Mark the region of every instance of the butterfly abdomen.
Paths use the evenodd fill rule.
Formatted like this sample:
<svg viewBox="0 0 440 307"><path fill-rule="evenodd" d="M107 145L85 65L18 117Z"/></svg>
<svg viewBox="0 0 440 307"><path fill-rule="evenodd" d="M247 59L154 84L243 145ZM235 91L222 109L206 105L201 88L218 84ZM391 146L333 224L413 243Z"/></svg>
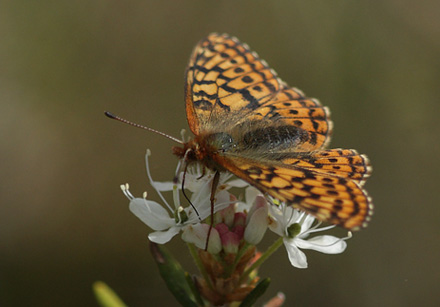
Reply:
<svg viewBox="0 0 440 307"><path fill-rule="evenodd" d="M278 127L271 127L259 128L245 133L239 143L239 147L242 147L243 150L253 150L257 149L273 151L274 150L280 151L289 148L294 148L300 144L308 140L308 133L302 129L292 126L282 126Z"/></svg>

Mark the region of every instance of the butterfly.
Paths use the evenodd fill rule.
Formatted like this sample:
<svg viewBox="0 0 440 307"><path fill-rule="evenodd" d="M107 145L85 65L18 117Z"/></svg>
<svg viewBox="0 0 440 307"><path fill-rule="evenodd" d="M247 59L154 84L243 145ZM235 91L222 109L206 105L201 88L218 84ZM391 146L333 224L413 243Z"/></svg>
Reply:
<svg viewBox="0 0 440 307"><path fill-rule="evenodd" d="M228 171L252 185L265 194L315 216L318 220L338 225L350 230L357 230L367 224L372 214L373 205L371 199L362 187L372 170L368 158L350 149L325 149L330 140L333 126L328 108L323 106L315 99L306 97L299 89L290 87L279 78L273 69L244 43L226 34L213 33L198 43L192 53L186 72L185 93L186 113L189 126L195 137L180 147L173 147L173 152L188 163L196 161L217 173ZM213 195L216 188L213 183Z"/></svg>

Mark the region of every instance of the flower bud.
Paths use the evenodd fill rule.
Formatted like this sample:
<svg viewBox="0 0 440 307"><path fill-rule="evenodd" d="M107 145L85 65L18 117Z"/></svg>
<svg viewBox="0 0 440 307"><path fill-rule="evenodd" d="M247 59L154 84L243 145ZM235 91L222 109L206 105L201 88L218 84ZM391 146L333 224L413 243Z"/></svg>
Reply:
<svg viewBox="0 0 440 307"><path fill-rule="evenodd" d="M206 224L196 224L194 225L190 225L184 229L182 234L182 238L185 242L194 244L200 249L204 249L207 241L207 236L209 231L210 225ZM212 228L211 231L208 244L208 252L212 254L216 254L220 252L222 248L222 243L220 239L220 236L218 232L215 228Z"/></svg>
<svg viewBox="0 0 440 307"><path fill-rule="evenodd" d="M235 204L231 204L227 207L219 211L215 214L215 218L214 220L215 224L221 223L225 223L228 227L231 227L233 223L234 219L235 208Z"/></svg>
<svg viewBox="0 0 440 307"><path fill-rule="evenodd" d="M266 200L261 196L257 196L256 201L254 205L249 212L247 220L248 220L246 228L244 234L244 239L249 243L255 245L259 243L263 237L267 228L268 224L268 208Z"/></svg>
<svg viewBox="0 0 440 307"><path fill-rule="evenodd" d="M245 226L246 224L247 215L245 213L241 212L236 212L234 216L234 220L233 225L236 226L240 225L241 226Z"/></svg>
<svg viewBox="0 0 440 307"><path fill-rule="evenodd" d="M236 233L229 231L221 236L221 240L223 248L223 250L227 253L232 254L236 254L238 251L240 240L239 236Z"/></svg>
<svg viewBox="0 0 440 307"><path fill-rule="evenodd" d="M245 229L245 226L241 225L237 225L232 229L232 233L233 231L239 238L240 241L243 238Z"/></svg>

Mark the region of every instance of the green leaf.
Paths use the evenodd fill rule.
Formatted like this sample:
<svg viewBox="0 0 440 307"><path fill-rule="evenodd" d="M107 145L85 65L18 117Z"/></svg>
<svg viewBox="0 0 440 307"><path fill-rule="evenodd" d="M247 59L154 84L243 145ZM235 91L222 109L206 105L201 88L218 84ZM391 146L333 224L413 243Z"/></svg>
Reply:
<svg viewBox="0 0 440 307"><path fill-rule="evenodd" d="M262 296L264 294L268 287L270 283L270 278L266 278L262 280L261 280L257 285L246 297L239 306L240 307L249 307L254 305L258 298Z"/></svg>
<svg viewBox="0 0 440 307"><path fill-rule="evenodd" d="M192 278L189 273L186 272L185 275L187 282L198 304L198 306L203 306L205 305L203 300L198 289L196 287L195 283L194 283Z"/></svg>
<svg viewBox="0 0 440 307"><path fill-rule="evenodd" d="M194 283L190 287L190 283L192 283L192 279L187 279L187 273L183 270L181 266L163 246L150 242L150 250L158 266L160 274L165 282L170 291L182 306L192 306L196 307L200 305L197 303L191 288L195 287Z"/></svg>
<svg viewBox="0 0 440 307"><path fill-rule="evenodd" d="M128 307L108 285L103 282L99 281L98 281L93 284L93 290L97 300L101 307Z"/></svg>

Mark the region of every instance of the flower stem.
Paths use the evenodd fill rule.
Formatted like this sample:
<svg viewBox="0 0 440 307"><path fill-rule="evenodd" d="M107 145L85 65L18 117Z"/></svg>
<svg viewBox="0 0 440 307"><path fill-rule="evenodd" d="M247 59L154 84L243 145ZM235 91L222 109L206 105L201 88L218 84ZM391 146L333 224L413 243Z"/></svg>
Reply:
<svg viewBox="0 0 440 307"><path fill-rule="evenodd" d="M251 265L242 275L239 282L243 282L244 279L248 277L251 272L257 268L275 252L283 243L283 237L281 237L275 241L261 256L258 260Z"/></svg>
<svg viewBox="0 0 440 307"><path fill-rule="evenodd" d="M213 289L213 286L208 274L206 271L204 266L202 262L194 245L189 243L187 245L195 263L203 277L207 283L210 288Z"/></svg>

